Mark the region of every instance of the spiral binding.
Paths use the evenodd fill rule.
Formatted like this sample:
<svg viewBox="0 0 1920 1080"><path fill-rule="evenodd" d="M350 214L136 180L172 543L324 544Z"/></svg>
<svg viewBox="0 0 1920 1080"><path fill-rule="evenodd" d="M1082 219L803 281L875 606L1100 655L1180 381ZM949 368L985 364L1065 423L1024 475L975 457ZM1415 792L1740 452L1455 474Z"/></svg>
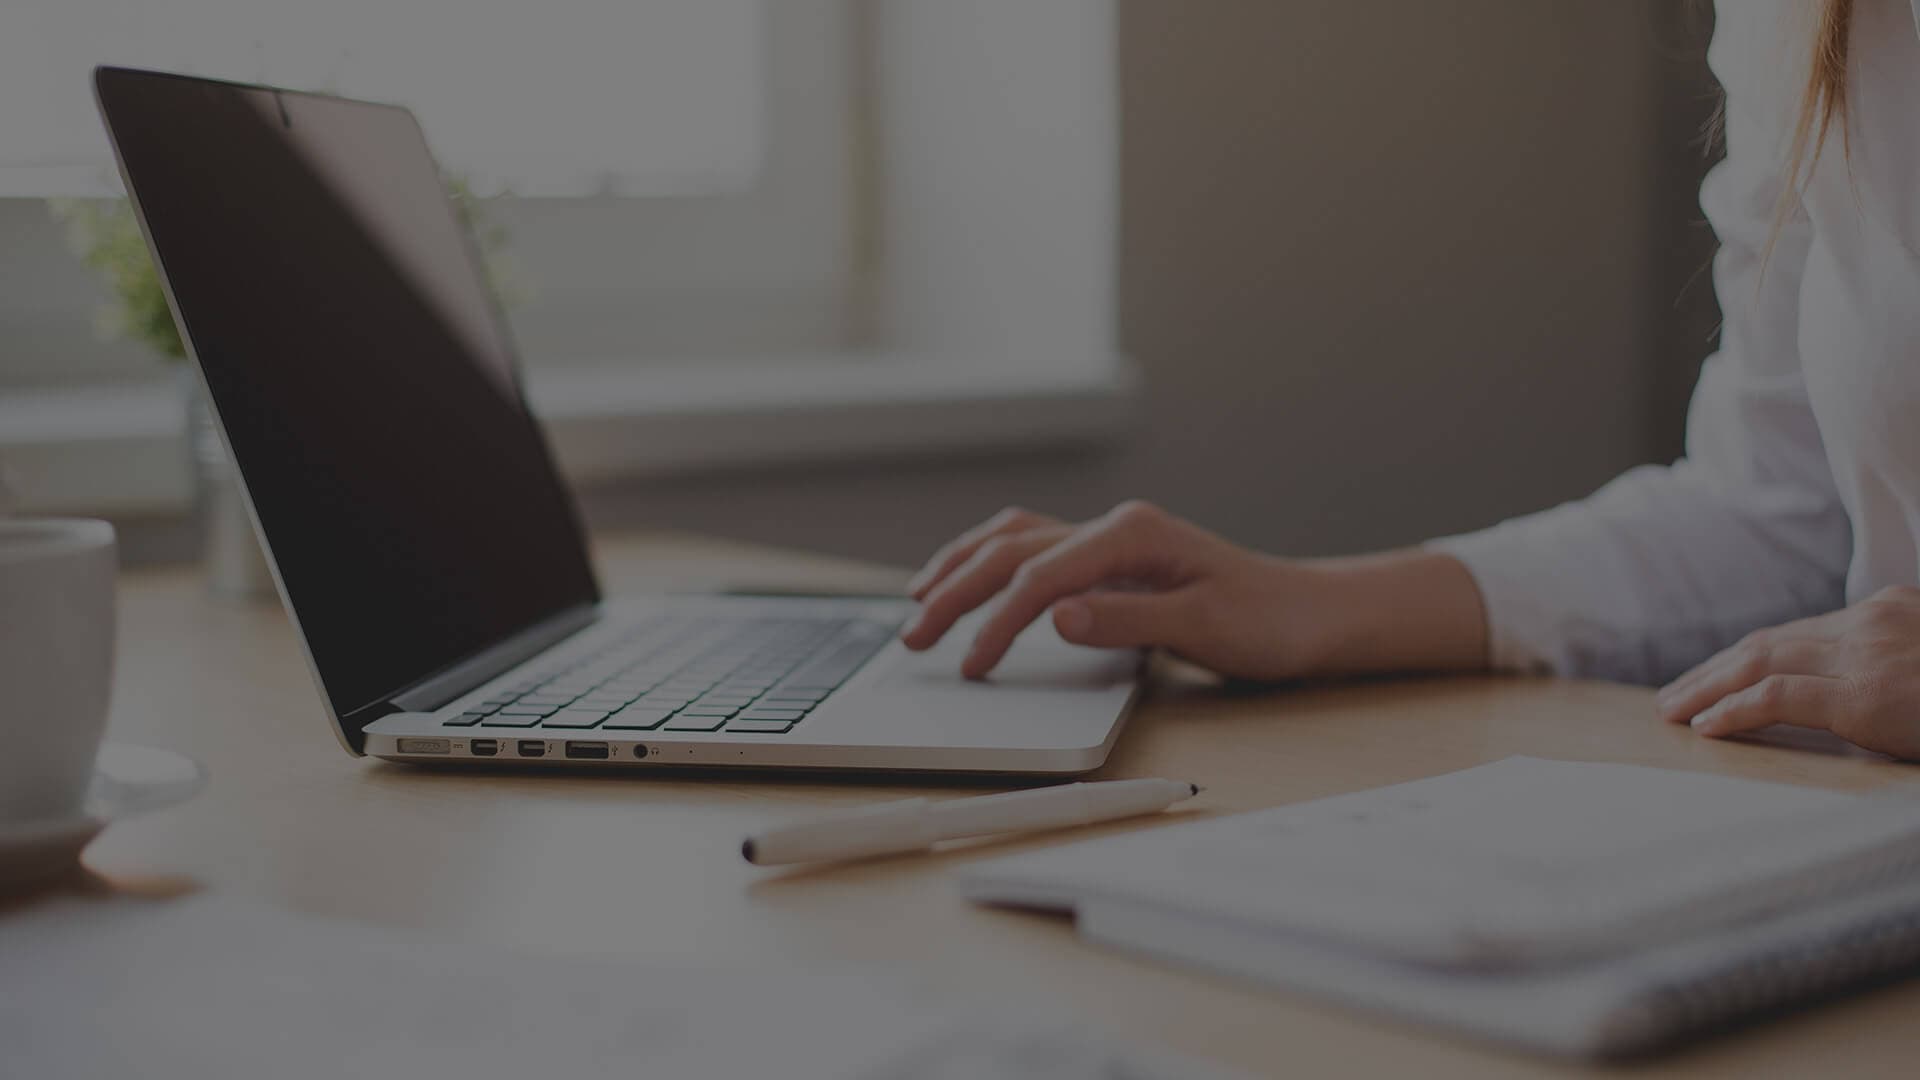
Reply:
<svg viewBox="0 0 1920 1080"><path fill-rule="evenodd" d="M1655 980L1608 1024L1616 1050L1646 1049L1722 1027L1742 1018L1831 995L1841 990L1889 977L1920 965L1920 893L1903 888L1896 902L1853 914L1836 916L1839 925L1807 929L1790 941L1758 949L1698 972Z"/></svg>

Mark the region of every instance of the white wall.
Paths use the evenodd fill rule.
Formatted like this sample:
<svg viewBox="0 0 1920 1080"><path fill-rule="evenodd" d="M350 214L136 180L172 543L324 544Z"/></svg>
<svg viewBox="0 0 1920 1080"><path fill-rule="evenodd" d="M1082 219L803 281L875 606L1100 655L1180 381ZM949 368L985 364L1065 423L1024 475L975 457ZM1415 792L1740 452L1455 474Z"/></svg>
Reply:
<svg viewBox="0 0 1920 1080"><path fill-rule="evenodd" d="M1111 0L968 0L889 0L875 5L881 292L877 327L881 344L896 352L920 352L941 363L954 356L990 357L1015 366L1110 357L1115 335L1114 266L1118 218L1115 187L1116 109L1113 10Z"/></svg>

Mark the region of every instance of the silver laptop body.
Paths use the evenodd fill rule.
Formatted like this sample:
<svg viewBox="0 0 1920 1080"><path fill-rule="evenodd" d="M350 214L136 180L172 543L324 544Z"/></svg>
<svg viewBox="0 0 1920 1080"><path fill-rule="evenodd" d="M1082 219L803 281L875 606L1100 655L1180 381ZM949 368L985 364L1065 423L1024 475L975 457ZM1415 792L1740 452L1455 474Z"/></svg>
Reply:
<svg viewBox="0 0 1920 1080"><path fill-rule="evenodd" d="M413 115L401 108L153 72L99 68L95 93L173 310L239 471L250 511L339 739L348 752L404 761L645 769L702 766L1073 775L1103 764L1137 690L1138 653L1071 647L1043 622L1023 635L990 683L963 681L957 669L972 627L964 622L938 649L913 655L895 637L913 605L899 598L673 595L602 598L576 510L520 387L517 356Z"/></svg>

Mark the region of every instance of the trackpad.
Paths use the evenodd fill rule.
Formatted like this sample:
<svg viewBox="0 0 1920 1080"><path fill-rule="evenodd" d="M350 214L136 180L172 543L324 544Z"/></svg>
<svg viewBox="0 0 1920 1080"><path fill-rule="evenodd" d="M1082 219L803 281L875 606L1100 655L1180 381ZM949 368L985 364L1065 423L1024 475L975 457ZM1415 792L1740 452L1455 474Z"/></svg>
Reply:
<svg viewBox="0 0 1920 1080"><path fill-rule="evenodd" d="M983 617L977 614L962 620L930 651L917 654L900 649L885 665L873 684L876 689L926 691L933 690L977 690L984 685L1027 690L1085 690L1131 684L1137 675L1139 654L1136 650L1097 649L1073 645L1060 638L1049 620L1043 619L1028 628L1017 640L1004 659L984 681L967 680L960 673L960 665Z"/></svg>

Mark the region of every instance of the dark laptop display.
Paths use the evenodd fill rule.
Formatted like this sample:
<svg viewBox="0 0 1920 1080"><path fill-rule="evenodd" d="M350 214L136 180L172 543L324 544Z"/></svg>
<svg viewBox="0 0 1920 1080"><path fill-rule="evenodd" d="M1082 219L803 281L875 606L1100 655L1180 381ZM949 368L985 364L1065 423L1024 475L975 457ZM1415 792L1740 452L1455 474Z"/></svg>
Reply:
<svg viewBox="0 0 1920 1080"><path fill-rule="evenodd" d="M576 513L520 392L512 346L416 122L402 109L136 71L101 69L95 83L111 136L281 576L335 714L345 722L421 679L540 622L599 600Z"/></svg>

